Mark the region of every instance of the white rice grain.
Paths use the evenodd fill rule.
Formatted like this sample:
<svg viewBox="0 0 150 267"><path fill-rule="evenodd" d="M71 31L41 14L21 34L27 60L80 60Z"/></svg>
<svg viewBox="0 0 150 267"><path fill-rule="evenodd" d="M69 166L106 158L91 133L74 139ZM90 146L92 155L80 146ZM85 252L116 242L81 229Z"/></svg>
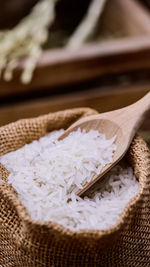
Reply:
<svg viewBox="0 0 150 267"><path fill-rule="evenodd" d="M71 133L68 137L60 141L56 140L65 130L55 131L15 151L0 157L0 162L7 168L10 173L7 181L14 187L18 193L19 198L25 206L30 215L34 220L45 221L54 221L72 230L87 229L94 229L103 230L108 228L116 223L125 206L129 201L138 191L138 183L131 168L123 168L119 166L114 167L108 174L103 184L98 184L89 197L80 198L75 195L75 192L82 187L85 182L90 180L95 173L100 173L101 169L108 163L111 163L113 159L113 154L116 149L115 141L115 137L107 141L105 135L93 130L87 133L81 132L79 128L78 131ZM72 200L68 204L68 197Z"/></svg>

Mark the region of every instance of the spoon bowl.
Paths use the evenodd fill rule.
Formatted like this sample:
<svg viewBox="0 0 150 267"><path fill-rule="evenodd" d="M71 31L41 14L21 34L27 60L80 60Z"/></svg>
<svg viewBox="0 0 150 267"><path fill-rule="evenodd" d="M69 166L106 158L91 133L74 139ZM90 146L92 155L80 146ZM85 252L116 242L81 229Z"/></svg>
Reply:
<svg viewBox="0 0 150 267"><path fill-rule="evenodd" d="M80 196L82 194L92 186L96 182L107 172L122 159L128 149L135 134L137 130L143 121L146 113L150 108L150 93L149 93L137 102L131 105L121 109L117 110L88 117L81 119L70 126L58 139L61 140L68 136L71 132L75 131L79 128L87 132L91 130L97 130L101 133L106 135L106 139L110 139L116 135L115 143L117 148L113 156L113 162L104 166L101 171L99 175L95 174L92 178L91 181L84 184L82 189L79 190L75 193Z"/></svg>

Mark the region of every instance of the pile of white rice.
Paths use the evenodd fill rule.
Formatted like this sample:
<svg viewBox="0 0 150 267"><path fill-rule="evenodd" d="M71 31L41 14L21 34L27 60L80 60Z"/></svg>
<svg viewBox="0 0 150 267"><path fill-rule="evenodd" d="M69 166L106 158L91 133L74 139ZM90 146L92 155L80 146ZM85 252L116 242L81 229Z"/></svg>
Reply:
<svg viewBox="0 0 150 267"><path fill-rule="evenodd" d="M7 181L15 188L18 193L19 198L27 209L30 215L34 220L43 221L54 221L72 230L87 229L97 229L101 230L106 229L115 224L126 205L129 201L138 191L138 183L131 168L124 168L117 166L107 174L105 182L97 184L96 187L88 197L81 198L76 196L75 192L87 181L91 179L95 173L100 173L103 166L112 161L113 154L116 149L116 145L114 143L115 137L107 141L105 135L93 130L87 133L79 130L72 133L63 140L59 141L57 139L65 130L55 131L15 151L0 157L0 162L9 170L10 174Z"/></svg>

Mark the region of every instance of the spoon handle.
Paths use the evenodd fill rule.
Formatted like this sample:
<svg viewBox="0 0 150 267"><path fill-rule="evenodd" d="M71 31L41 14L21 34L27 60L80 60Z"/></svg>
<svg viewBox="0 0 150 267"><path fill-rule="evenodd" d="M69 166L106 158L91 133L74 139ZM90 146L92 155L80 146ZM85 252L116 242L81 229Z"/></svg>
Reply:
<svg viewBox="0 0 150 267"><path fill-rule="evenodd" d="M134 111L138 113L138 116L144 115L148 110L149 112L150 106L150 92L148 93L143 97L135 103L128 107L131 107Z"/></svg>
<svg viewBox="0 0 150 267"><path fill-rule="evenodd" d="M150 109L150 92L138 101L124 108L109 112L102 114L101 113L101 118L104 117L104 119L108 119L119 125L122 130L125 134L127 138L129 141L130 142L134 136L136 132L141 125L147 113Z"/></svg>
<svg viewBox="0 0 150 267"><path fill-rule="evenodd" d="M145 96L135 103L127 107L125 113L126 113L125 115L127 120L130 121L131 127L133 127L135 132L137 131L137 130L140 126L144 120L145 117L147 113L150 109L150 92L145 95Z"/></svg>

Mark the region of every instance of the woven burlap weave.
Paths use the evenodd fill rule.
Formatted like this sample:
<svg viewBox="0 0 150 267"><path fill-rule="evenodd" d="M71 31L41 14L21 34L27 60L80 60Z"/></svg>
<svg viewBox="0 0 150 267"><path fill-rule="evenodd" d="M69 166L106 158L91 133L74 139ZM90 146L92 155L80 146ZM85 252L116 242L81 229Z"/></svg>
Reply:
<svg viewBox="0 0 150 267"><path fill-rule="evenodd" d="M45 223L34 222L30 217L24 207L17 198L17 194L7 182L8 171L0 164L0 178L6 181L0 184L0 267L90 267L116 267L126 267L130 266L139 267L146 267L150 266L150 180L149 176L150 172L150 154L145 142L139 137L135 137L127 154L127 158L132 166L139 181L140 189L139 193L130 202L126 207L117 224L106 231L83 231L73 232L53 222ZM36 139L55 129L66 128L72 123L81 117L95 114L95 111L87 108L79 108L55 113L32 119L26 119L4 126L0 128L0 155L10 152L19 148L35 139Z"/></svg>

